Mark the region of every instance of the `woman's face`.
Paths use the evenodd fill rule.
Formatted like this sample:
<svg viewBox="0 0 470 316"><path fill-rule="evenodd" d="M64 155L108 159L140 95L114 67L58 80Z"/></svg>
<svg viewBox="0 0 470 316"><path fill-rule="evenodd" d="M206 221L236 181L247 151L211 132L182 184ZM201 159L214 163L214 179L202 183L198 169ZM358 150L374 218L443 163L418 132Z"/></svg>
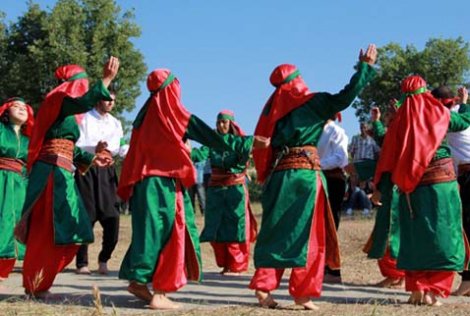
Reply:
<svg viewBox="0 0 470 316"><path fill-rule="evenodd" d="M224 134L225 134L229 133L230 127L230 121L226 119L222 119L217 121L217 129L219 133Z"/></svg>
<svg viewBox="0 0 470 316"><path fill-rule="evenodd" d="M11 123L15 125L22 125L27 121L28 117L27 108L26 109L26 104L20 101L14 101L12 106L8 109L9 118L10 122Z"/></svg>

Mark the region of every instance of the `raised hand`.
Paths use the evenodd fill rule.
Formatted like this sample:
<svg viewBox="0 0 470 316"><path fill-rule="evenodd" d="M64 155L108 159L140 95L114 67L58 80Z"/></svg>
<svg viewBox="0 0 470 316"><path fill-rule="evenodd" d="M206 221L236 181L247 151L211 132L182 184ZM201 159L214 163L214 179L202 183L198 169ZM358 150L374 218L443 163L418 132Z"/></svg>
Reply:
<svg viewBox="0 0 470 316"><path fill-rule="evenodd" d="M459 104L467 104L468 98L468 91L466 87L460 87L458 90L458 100Z"/></svg>
<svg viewBox="0 0 470 316"><path fill-rule="evenodd" d="M258 149L262 149L267 148L270 144L270 138L261 136L254 136L254 139L253 148Z"/></svg>
<svg viewBox="0 0 470 316"><path fill-rule="evenodd" d="M360 61L368 63L370 65L376 64L375 63L377 58L377 49L375 45L376 44L369 44L369 45L365 53L364 53L363 49L360 50L359 59Z"/></svg>
<svg viewBox="0 0 470 316"><path fill-rule="evenodd" d="M187 148L190 152L192 149L192 145L189 139L188 138L185 142L186 149Z"/></svg>
<svg viewBox="0 0 470 316"><path fill-rule="evenodd" d="M381 113L379 108L377 107L372 107L370 114L371 116L371 121L374 122L379 121L381 117Z"/></svg>
<svg viewBox="0 0 470 316"><path fill-rule="evenodd" d="M102 80L105 87L109 87L109 85L111 82L116 76L118 72L119 68L119 59L113 56L112 55L104 66L103 71L103 76Z"/></svg>

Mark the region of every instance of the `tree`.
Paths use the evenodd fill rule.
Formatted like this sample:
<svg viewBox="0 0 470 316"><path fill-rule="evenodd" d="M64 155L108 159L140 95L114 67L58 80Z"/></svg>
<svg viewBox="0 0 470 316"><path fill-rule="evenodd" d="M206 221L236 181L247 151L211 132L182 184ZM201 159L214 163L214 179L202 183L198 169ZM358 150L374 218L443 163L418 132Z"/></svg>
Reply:
<svg viewBox="0 0 470 316"><path fill-rule="evenodd" d="M399 45L395 43L388 44L378 49L379 56L377 61L378 69L378 76L370 85L366 87L360 96L360 99L354 102L353 106L356 110L356 115L361 122L368 120L371 107L378 106L382 112L385 112L390 99L394 98L399 99L401 95L400 86L400 82L409 75L416 74L422 76L427 81L429 90L442 85L448 85L455 90L460 85L464 85L468 76L470 68L470 45L460 37L456 39L431 39L426 43L425 47L422 51L418 51L413 45L408 45L403 48Z"/></svg>
<svg viewBox="0 0 470 316"><path fill-rule="evenodd" d="M9 97L16 96L21 96L38 106L43 94L45 93L43 81L51 77L51 74L45 71L41 58L39 60L34 52L35 47L46 38L46 33L43 28L47 14L40 9L38 5L29 1L28 10L24 15L19 18L17 22L7 27L6 34L5 63L1 65L0 71L3 75L0 78L0 95L3 100Z"/></svg>
<svg viewBox="0 0 470 316"><path fill-rule="evenodd" d="M6 62L6 55L5 57L6 51L7 42L6 37L7 39L6 32L6 26L4 22L5 16L4 12L0 11L0 69Z"/></svg>
<svg viewBox="0 0 470 316"><path fill-rule="evenodd" d="M111 54L120 58L121 66L120 72L113 83L112 89L116 91L117 104L114 110L116 115L125 110L129 111L134 108L134 100L140 94L139 81L143 80L146 70L142 55L134 46L130 39L140 36L140 28L133 22L134 16L133 11L127 11L121 14L121 10L114 0L58 0L54 7L47 13L32 1L28 2L28 11L8 28L6 34L6 51L7 61L5 65L0 64L0 71L8 75L0 79L0 97L4 98L16 95L22 96L36 108L40 105L46 93L57 84L53 73L58 66L66 64L79 64L85 68L92 83L101 77L103 64Z"/></svg>

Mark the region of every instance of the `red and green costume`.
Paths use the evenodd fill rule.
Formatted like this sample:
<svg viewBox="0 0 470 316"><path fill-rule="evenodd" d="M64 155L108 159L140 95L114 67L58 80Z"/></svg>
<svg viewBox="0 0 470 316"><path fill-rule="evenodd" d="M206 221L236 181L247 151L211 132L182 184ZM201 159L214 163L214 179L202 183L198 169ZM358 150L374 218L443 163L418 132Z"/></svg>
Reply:
<svg viewBox="0 0 470 316"><path fill-rule="evenodd" d="M398 220L398 201L399 195L398 188L389 181L383 181L378 189L381 193L381 204L377 209L373 231L364 250L368 254L368 258L374 259L378 259L378 265L382 275L387 278L396 279L402 279L405 275L404 271L396 268L396 259L398 255L398 251L400 242L400 234ZM376 121L372 123L374 138L377 143L381 146L386 133L386 131L381 121ZM372 171L375 173L375 169Z"/></svg>
<svg viewBox="0 0 470 316"><path fill-rule="evenodd" d="M297 69L291 65L282 65L276 68L271 76L271 83L277 88L264 108L254 134L271 138L271 147L265 150L254 150L253 154L259 180L265 183L262 198L263 218L255 249L254 260L257 269L249 288L266 291L272 291L278 287L284 268L293 268L289 285L289 291L293 298L319 296L321 292L325 262L331 269L340 269L338 244L334 222L325 193L325 179L321 171L298 168L271 172L276 162L275 152L287 147L316 146L322 133L325 122L337 113L347 108L365 86L374 77L375 72L371 66L361 62L356 73L345 88L336 94L309 92Z"/></svg>
<svg viewBox="0 0 470 316"><path fill-rule="evenodd" d="M79 245L93 242L93 234L87 212L75 184L72 164L90 166L94 156L73 145L79 137L79 129L74 115L90 111L99 100L112 100L109 92L100 80L89 90L85 71L77 65L68 65L57 68L55 76L63 82L49 93L39 109L29 147L28 163L29 179L22 219L17 230L17 237L26 241L26 252L23 270L23 285L28 293L47 291L51 287L55 277L74 257Z"/></svg>
<svg viewBox="0 0 470 316"><path fill-rule="evenodd" d="M189 150L185 144L187 138L195 140L207 146L222 149L230 148L219 135L198 118L187 111L180 100L180 86L178 81L167 69L154 70L148 77L147 86L151 95L138 114L134 122L129 151L124 161L118 189L118 194L125 200L129 200L129 206L132 213L132 240L121 266L119 274L119 278L143 284L151 283L156 291L171 292L177 290L186 284L188 280L200 281L202 274L199 240L191 202L186 189L195 183L195 170L192 163Z"/></svg>
<svg viewBox="0 0 470 316"><path fill-rule="evenodd" d="M446 297L450 293L454 272L465 270L467 263L466 246L462 229L461 206L457 184L450 171L445 174L453 179L422 184L423 180L431 167L445 162L450 156L450 150L445 141L445 133L464 130L470 126L470 120L468 116L452 113L446 108L426 90L426 83L420 76L410 76L402 82L402 91L405 95L401 105L389 127L385 137L375 177L376 182L380 188L391 180L400 191L397 205L400 237L397 268L405 270L406 290L411 291L431 291L437 295ZM452 171L453 167L450 161L451 168L446 170Z"/></svg>
<svg viewBox="0 0 470 316"><path fill-rule="evenodd" d="M229 111L224 111L218 114L217 120L229 120L231 129L235 135L231 134L223 135L224 139L234 147L235 151L231 152L204 147L200 149L193 149L191 154L194 161L210 160L212 171L211 179L207 191L207 202L204 214L204 228L200 237L200 242L210 242L214 250L217 265L226 271L235 272L242 272L248 269L250 249L250 245L256 238L256 222L251 210L248 189L246 183L246 170L253 143L253 137L245 135L235 122L233 113Z"/></svg>
<svg viewBox="0 0 470 316"><path fill-rule="evenodd" d="M17 134L12 124L7 121L5 122L1 118L0 125L0 229L0 278L7 278L14 266L16 260L23 260L25 251L25 246L14 239L14 228L21 217L27 186L26 167L29 139L33 125L34 118L32 108L26 104L28 114L28 118L21 128L21 132ZM17 101L24 102L24 100L17 98L12 98L0 107L0 118L6 117L8 109Z"/></svg>

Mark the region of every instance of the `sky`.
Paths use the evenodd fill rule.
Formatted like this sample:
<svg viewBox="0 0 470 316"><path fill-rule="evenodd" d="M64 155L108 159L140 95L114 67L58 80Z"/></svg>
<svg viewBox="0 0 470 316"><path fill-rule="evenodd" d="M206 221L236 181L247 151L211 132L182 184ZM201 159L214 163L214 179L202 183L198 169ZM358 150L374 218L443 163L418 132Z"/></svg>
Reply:
<svg viewBox="0 0 470 316"><path fill-rule="evenodd" d="M455 38L461 35L466 41L470 41L470 28L468 24L469 0L449 0L445 1L429 0L332 0L328 1L299 0L295 1L267 0L174 0L170 1L152 0L131 1L127 0L116 0L123 10L134 10L136 23L141 27L142 33L140 38L133 39L134 44L143 54L149 71L158 68L168 68L180 79L183 101L188 110L213 126L218 112L223 109L233 109L237 121L248 134L252 134L261 110L274 88L269 84L269 74L280 63L291 63L297 65L310 90L335 93L342 89L352 76L360 48L366 48L370 42L380 46L393 42L403 45L412 44L421 49L429 38ZM8 21L14 21L27 10L27 1L1 0L0 10L6 13ZM343 112L342 125L349 137L359 132L358 122L351 107ZM132 120L149 95L143 81L141 87L142 94L136 101L136 109L124 116ZM43 9L52 8L56 1L48 0L35 0Z"/></svg>

